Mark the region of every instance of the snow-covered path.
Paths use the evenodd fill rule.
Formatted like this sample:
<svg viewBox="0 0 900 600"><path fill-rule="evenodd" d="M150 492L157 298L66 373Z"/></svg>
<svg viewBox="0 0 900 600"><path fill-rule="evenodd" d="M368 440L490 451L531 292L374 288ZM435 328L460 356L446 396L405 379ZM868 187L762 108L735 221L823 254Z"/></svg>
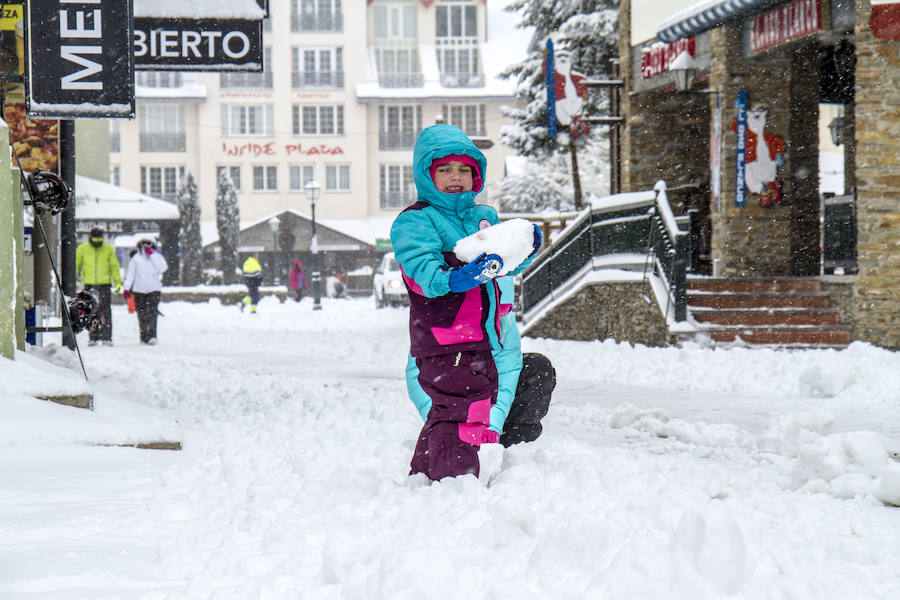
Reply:
<svg viewBox="0 0 900 600"><path fill-rule="evenodd" d="M406 311L398 309L375 310L371 298L342 301L326 300L323 312L313 312L308 298L300 305L264 299L255 317L217 304L163 303L158 347L138 346L135 317L115 307L115 346L83 349L99 412L110 399L124 396L180 423L183 452L170 452L20 441L0 442L0 597L15 599L311 599L765 598L900 598L900 510L885 503L900 503L900 442L900 355L857 343L844 352L633 348L627 345L525 339L525 350L544 352L555 363L560 381L540 440L510 449L485 448L481 480L470 476L433 484L405 475L420 421L405 395ZM73 366L70 356L44 351L40 353Z"/></svg>

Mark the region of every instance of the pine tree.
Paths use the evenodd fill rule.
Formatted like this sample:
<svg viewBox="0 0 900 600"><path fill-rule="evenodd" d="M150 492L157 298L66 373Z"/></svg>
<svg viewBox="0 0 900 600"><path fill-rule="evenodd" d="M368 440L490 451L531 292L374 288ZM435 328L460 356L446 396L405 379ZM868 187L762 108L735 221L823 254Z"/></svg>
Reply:
<svg viewBox="0 0 900 600"><path fill-rule="evenodd" d="M235 283L239 281L237 248L239 241L240 216L237 195L233 182L223 169L218 180L216 202L216 220L221 252L221 259L220 266L225 283Z"/></svg>
<svg viewBox="0 0 900 600"><path fill-rule="evenodd" d="M180 276L182 285L196 285L201 282L202 274L202 242L200 230L200 209L196 183L192 174L188 173L179 190L177 200L180 227L179 236L179 242L182 256Z"/></svg>
<svg viewBox="0 0 900 600"><path fill-rule="evenodd" d="M618 0L514 0L504 9L509 12L519 12L521 16L519 27L534 27L541 36L552 34L556 48L570 50L573 69L592 79L610 78L612 66L611 59L617 55L618 38L617 15ZM500 141L523 155L545 158L556 150L567 150L568 137L564 132L553 141L548 135L546 114L547 108L545 81L543 70L545 44L541 43L523 62L512 65L500 75L505 78L513 78L517 81L516 96L525 107L505 107L504 114L515 121L515 125L502 127ZM589 117L605 114L608 103L608 93L604 90L590 90L586 99L584 111ZM594 126L588 143L607 136L606 127Z"/></svg>

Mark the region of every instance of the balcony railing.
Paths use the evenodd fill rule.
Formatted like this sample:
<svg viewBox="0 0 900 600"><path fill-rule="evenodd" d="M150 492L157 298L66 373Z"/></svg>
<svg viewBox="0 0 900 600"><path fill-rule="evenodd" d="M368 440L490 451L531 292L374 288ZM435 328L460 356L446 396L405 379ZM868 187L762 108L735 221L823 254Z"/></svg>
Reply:
<svg viewBox="0 0 900 600"><path fill-rule="evenodd" d="M383 209L396 209L403 208L413 203L416 198L416 193L414 188L403 191L389 191L380 193L380 207Z"/></svg>
<svg viewBox="0 0 900 600"><path fill-rule="evenodd" d="M300 15L296 14L292 15L292 21L291 26L293 32L343 32L343 16L341 12L335 13L325 13L318 15Z"/></svg>
<svg viewBox="0 0 900 600"><path fill-rule="evenodd" d="M485 78L483 74L462 72L457 73L447 72L440 73L440 82L443 87L452 88L477 87L484 87L485 83Z"/></svg>
<svg viewBox="0 0 900 600"><path fill-rule="evenodd" d="M344 87L344 71L296 71L292 73L292 88L307 88L311 87L326 88L340 88Z"/></svg>
<svg viewBox="0 0 900 600"><path fill-rule="evenodd" d="M260 73L250 72L224 72L220 74L220 88L224 89L231 88L254 88L273 89L273 73L270 71Z"/></svg>
<svg viewBox="0 0 900 600"><path fill-rule="evenodd" d="M379 150L406 150L413 149L417 135L417 133L412 131L388 132L383 131L379 133Z"/></svg>
<svg viewBox="0 0 900 600"><path fill-rule="evenodd" d="M379 85L385 88L412 88L423 87L424 83L424 77L422 73L380 73L378 77Z"/></svg>
<svg viewBox="0 0 900 600"><path fill-rule="evenodd" d="M184 133L141 133L139 138L140 152L184 152L186 148L186 141Z"/></svg>

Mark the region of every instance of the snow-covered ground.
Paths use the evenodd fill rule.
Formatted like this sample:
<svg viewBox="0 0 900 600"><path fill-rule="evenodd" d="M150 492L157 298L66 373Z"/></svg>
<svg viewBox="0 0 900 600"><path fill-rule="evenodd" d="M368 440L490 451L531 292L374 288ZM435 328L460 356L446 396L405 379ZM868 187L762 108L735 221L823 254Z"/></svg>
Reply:
<svg viewBox="0 0 900 600"><path fill-rule="evenodd" d="M710 350L699 347L656 349L617 344L524 339L525 350L546 353L557 367L559 382L541 439L514 448L485 447L481 479L470 476L434 483L406 475L420 420L405 394L406 310L375 310L372 299L324 300L324 311L313 313L308 297L300 305L264 298L258 315L241 314L233 305L162 303L158 347L140 346L135 317L114 306L114 347L83 347L90 386L81 382L73 353L50 346L0 365L0 597L7 599L492 599L899 598L900 587L900 489L900 355L858 343L843 351ZM93 390L95 413L30 399L27 394L59 392ZM184 445L179 453L102 445L178 438ZM49 360L67 371L45 369Z"/></svg>

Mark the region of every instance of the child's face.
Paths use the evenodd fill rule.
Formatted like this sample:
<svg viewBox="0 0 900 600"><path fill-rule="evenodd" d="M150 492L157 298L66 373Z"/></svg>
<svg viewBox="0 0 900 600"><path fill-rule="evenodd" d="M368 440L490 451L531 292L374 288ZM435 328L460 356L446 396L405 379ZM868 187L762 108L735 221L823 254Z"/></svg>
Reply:
<svg viewBox="0 0 900 600"><path fill-rule="evenodd" d="M473 173L471 165L456 161L451 161L438 165L435 170L433 180L436 188L440 191L446 193L459 193L473 191Z"/></svg>

